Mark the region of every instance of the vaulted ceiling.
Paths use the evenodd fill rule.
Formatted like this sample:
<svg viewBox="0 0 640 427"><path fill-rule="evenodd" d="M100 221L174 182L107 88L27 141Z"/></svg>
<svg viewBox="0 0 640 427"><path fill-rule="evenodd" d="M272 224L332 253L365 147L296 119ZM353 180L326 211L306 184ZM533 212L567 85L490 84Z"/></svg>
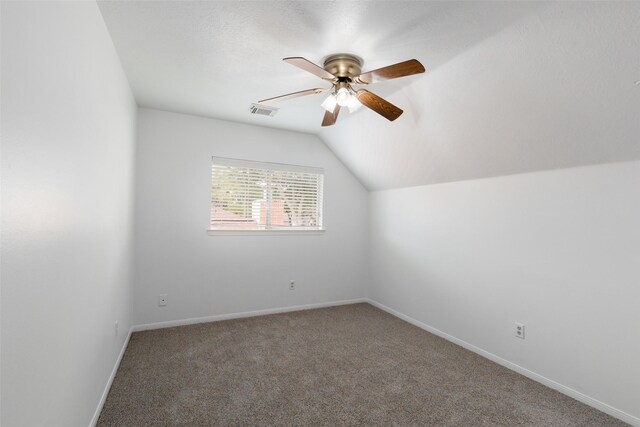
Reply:
<svg viewBox="0 0 640 427"><path fill-rule="evenodd" d="M509 2L320 2L310 1L196 2L99 1L99 5L139 105L259 125L317 134L370 190L411 186L640 158L640 2L575 3ZM413 58L420 60L427 70L424 74L373 84L367 88L405 110L403 116L391 123L365 107L352 114L342 113L336 125L321 129L323 93L283 102L275 118L251 115L247 107L257 100L327 84L321 80L281 61L283 57L302 56L320 65L326 56L344 51L364 58L364 71Z"/></svg>

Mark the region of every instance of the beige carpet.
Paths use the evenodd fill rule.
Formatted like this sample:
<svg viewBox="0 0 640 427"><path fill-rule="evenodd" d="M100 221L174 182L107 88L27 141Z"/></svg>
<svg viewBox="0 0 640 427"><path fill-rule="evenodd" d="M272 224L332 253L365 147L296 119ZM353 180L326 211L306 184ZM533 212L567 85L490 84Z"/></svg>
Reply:
<svg viewBox="0 0 640 427"><path fill-rule="evenodd" d="M620 426L626 424L407 323L367 304L345 306L171 328L133 334L99 420L98 426L341 426Z"/></svg>

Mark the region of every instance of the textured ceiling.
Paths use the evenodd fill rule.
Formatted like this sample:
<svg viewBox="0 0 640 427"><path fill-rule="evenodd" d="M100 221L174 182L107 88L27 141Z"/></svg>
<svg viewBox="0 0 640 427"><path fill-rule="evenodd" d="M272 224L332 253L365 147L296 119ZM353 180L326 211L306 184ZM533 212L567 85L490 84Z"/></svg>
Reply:
<svg viewBox="0 0 640 427"><path fill-rule="evenodd" d="M139 105L318 134L369 189L383 189L640 158L640 82L640 11L640 3L408 2L195 2L99 1L99 5ZM283 102L275 118L250 115L247 107L256 100L323 85L319 79L281 61L284 56L302 56L320 65L325 56L339 52L351 52L363 58L365 71L411 58L420 60L428 71L424 74L372 85L367 88L406 110L404 114L392 124L364 107L353 115L343 114L332 128L321 128L323 94Z"/></svg>

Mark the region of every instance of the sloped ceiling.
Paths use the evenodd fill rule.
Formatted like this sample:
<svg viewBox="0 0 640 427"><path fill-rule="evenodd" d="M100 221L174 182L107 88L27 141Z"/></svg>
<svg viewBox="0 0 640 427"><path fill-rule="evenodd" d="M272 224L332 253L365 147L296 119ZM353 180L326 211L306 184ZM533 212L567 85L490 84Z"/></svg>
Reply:
<svg viewBox="0 0 640 427"><path fill-rule="evenodd" d="M260 125L317 134L370 190L377 190L640 158L640 3L395 2L195 2L99 1L99 5L139 105ZM280 60L287 56L302 56L320 65L327 54L349 52L364 58L365 71L416 57L428 69L425 74L379 83L367 87L406 111L393 123L364 108L353 114L343 113L334 127L320 128L323 94L282 102L278 114L271 118L248 114L248 106L256 100L323 85L323 81Z"/></svg>

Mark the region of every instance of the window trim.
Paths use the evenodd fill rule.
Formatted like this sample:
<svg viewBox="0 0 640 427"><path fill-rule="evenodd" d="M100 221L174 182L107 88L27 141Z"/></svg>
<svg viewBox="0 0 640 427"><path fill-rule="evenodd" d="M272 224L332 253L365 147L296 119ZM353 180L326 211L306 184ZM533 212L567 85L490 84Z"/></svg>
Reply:
<svg viewBox="0 0 640 427"><path fill-rule="evenodd" d="M209 236L225 236L223 235L232 236L254 236L259 235L263 236L268 235L324 235L326 229L303 229L297 228L295 229L277 229L255 230L223 230L207 229L206 231Z"/></svg>
<svg viewBox="0 0 640 427"><path fill-rule="evenodd" d="M211 161L223 166L242 167L253 167L261 169L266 169L278 171L284 171L301 173L324 174L324 169L320 167L307 166L263 161L249 160L216 156L212 156Z"/></svg>
<svg viewBox="0 0 640 427"><path fill-rule="evenodd" d="M216 156L211 156L211 166L218 165L222 166L243 167L280 171L315 174L320 175L321 179L321 188L317 195L317 200L319 208L320 228L312 227L307 228L303 227L289 227L262 229L255 230L231 229L213 229L209 227L206 231L209 236L232 235L323 235L325 231L324 204L324 168L318 167L287 164L281 163L231 158ZM209 218L209 225L211 222L211 218Z"/></svg>

